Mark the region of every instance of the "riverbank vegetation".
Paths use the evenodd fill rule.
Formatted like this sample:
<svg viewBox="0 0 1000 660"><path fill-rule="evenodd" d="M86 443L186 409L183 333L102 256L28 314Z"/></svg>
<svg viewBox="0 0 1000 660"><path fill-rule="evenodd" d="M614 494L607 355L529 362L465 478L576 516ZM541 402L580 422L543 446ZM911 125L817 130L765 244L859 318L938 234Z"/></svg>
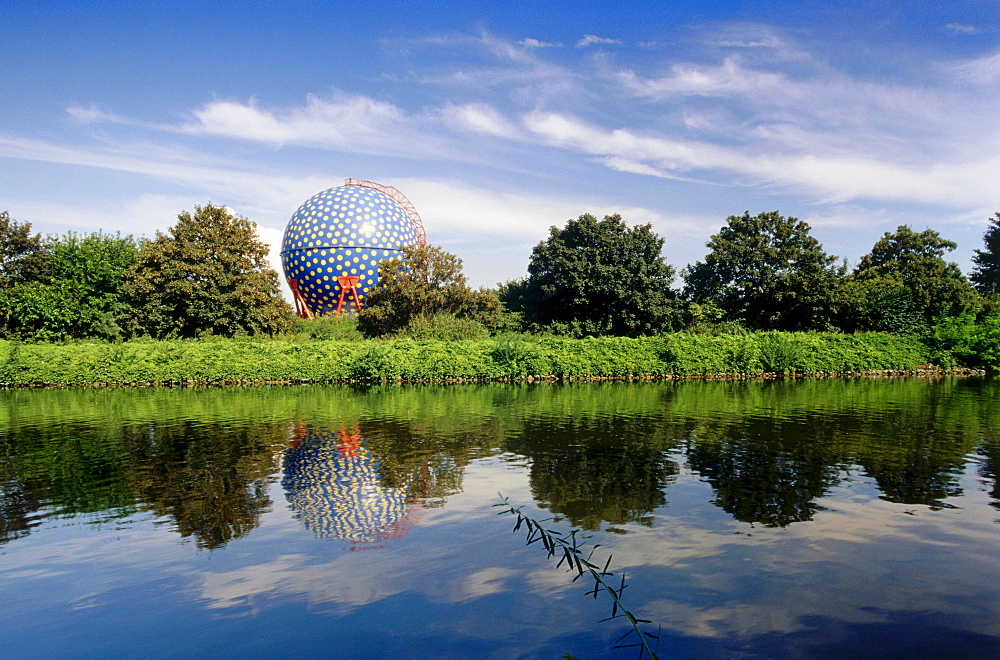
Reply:
<svg viewBox="0 0 1000 660"><path fill-rule="evenodd" d="M681 270L682 286L675 286L675 271L662 256L664 241L647 224L631 228L617 215L598 220L588 213L550 230L550 237L532 249L525 278L490 289L469 287L459 258L434 246L406 248L402 260L386 260L379 266L380 280L358 317L297 319L279 293L277 274L266 266L266 247L258 240L254 223L210 203L179 215L177 224L151 240L101 234L42 237L0 212L0 382L8 385L122 383L470 381L521 379L637 378L896 372L948 369L1000 370L1000 213L992 217L969 278L943 256L957 246L930 229L918 232L904 225L884 234L853 270L823 249L805 222L773 212L732 216L708 244L706 259Z"/></svg>
<svg viewBox="0 0 1000 660"><path fill-rule="evenodd" d="M450 382L519 380L640 379L716 376L811 375L816 376L867 373L906 373L961 366L949 351L935 349L918 338L880 333L764 333L714 335L679 333L640 338L608 337L577 339L551 336L505 335L483 339L433 340L394 338L376 340L213 338L208 339L55 344L0 341L0 383L17 386L52 384L163 384L429 381Z"/></svg>

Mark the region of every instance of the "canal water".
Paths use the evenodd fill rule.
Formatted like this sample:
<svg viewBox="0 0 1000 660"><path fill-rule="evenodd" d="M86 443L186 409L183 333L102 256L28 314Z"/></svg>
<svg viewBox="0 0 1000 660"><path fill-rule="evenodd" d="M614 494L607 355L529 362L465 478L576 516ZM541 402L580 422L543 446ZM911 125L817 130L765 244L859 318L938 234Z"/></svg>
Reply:
<svg viewBox="0 0 1000 660"><path fill-rule="evenodd" d="M568 573L498 505L503 499L557 533L574 535L593 562L607 568L625 606L642 620L660 657L999 657L1000 642L1000 381L987 379L914 379L351 387L333 386L183 389L57 389L0 391L0 655L7 657L390 657L481 658L638 657L636 648L615 649L616 641L630 630L605 594L592 597L593 578Z"/></svg>

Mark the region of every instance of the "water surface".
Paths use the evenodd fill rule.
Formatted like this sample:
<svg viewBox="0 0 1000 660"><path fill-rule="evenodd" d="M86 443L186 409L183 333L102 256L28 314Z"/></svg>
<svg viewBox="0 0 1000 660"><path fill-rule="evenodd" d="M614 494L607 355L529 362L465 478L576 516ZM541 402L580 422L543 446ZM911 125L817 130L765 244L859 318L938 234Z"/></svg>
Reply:
<svg viewBox="0 0 1000 660"><path fill-rule="evenodd" d="M633 612L656 623L661 657L997 657L1000 653L1000 488L1000 386L990 379L715 382L353 387L342 386L204 389L0 391L0 620L5 656L111 656L562 657L635 656L612 648L626 628L620 621L603 622L611 603L593 599L536 545L525 546L511 516L497 516L498 492L556 530L578 529L595 556L628 577L624 600Z"/></svg>

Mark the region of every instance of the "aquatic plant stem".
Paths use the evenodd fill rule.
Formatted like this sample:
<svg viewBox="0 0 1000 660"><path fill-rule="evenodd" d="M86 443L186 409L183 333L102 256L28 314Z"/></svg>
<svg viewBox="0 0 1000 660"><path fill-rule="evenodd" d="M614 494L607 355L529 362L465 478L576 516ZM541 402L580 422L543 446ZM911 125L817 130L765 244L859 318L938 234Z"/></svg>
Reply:
<svg viewBox="0 0 1000 660"><path fill-rule="evenodd" d="M596 599L602 591L612 598L612 613L605 621L623 618L628 620L630 629L617 640L614 648L639 648L639 659L647 655L653 660L657 658L656 649L649 646L649 639L659 640L659 635L641 630L639 624L652 624L650 620L640 619L627 609L622 601L622 595L626 587L624 572L617 587L606 578L614 578L614 573L608 570L612 559L610 554L603 567L591 562L594 551L601 546L595 545L585 557L577 538L578 529L571 530L568 535L543 527L542 522L529 517L521 511L522 507L515 507L509 503L508 499L499 494L503 501L492 506L504 508L497 515L514 515L517 519L512 532L518 532L523 526L526 530L526 544L531 545L540 541L547 552L548 558L561 554L557 567L567 564L567 570L576 572L573 581L588 573L593 578L594 586L586 592ZM638 636L638 642L630 644L619 644L633 633Z"/></svg>

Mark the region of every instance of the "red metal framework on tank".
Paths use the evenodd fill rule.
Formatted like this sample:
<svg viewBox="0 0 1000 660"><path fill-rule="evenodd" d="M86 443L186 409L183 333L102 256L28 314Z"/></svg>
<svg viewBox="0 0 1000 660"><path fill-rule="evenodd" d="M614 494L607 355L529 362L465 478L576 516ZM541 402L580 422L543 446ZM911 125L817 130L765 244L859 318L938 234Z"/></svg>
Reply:
<svg viewBox="0 0 1000 660"><path fill-rule="evenodd" d="M427 244L426 235L422 220L412 203L396 188L392 186L387 186L371 181L354 179L350 177L345 180L345 186L357 186L364 187L376 190L388 196L398 203L407 213L414 225L417 235L417 242L419 247L425 247Z"/></svg>

